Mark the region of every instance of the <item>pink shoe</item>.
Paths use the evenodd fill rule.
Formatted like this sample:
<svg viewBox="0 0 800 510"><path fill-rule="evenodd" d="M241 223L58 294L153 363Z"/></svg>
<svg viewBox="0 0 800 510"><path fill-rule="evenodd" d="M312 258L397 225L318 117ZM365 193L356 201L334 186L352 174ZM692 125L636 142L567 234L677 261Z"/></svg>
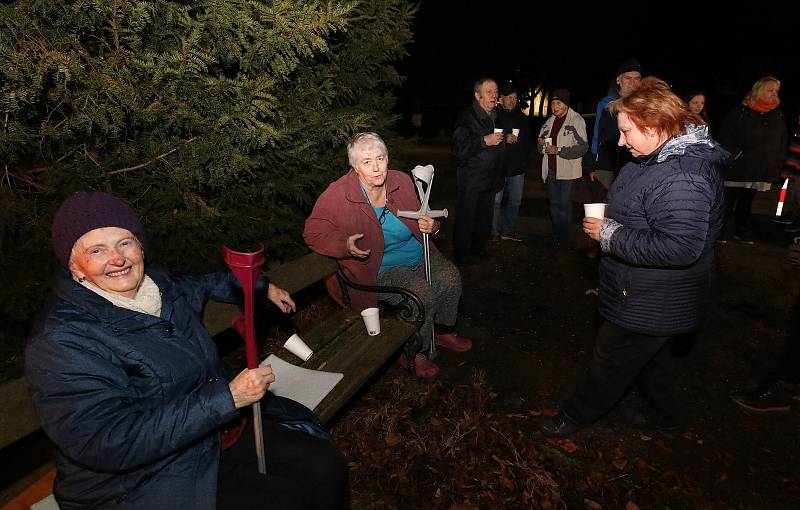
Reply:
<svg viewBox="0 0 800 510"><path fill-rule="evenodd" d="M472 341L466 338L460 336L455 333L436 333L435 338L437 347L441 347L456 352L464 352L469 351L472 347Z"/></svg>
<svg viewBox="0 0 800 510"><path fill-rule="evenodd" d="M438 376L440 369L436 364L431 361L422 353L418 353L415 357L415 372L418 377L431 379ZM398 361L403 368L408 368L408 363L405 354L402 353Z"/></svg>

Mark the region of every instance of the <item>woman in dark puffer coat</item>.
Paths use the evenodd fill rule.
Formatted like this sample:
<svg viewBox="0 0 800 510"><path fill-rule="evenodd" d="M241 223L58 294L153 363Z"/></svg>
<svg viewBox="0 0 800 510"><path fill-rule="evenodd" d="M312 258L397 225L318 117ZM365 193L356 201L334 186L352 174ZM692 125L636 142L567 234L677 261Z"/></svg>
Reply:
<svg viewBox="0 0 800 510"><path fill-rule="evenodd" d="M605 320L597 335L593 358L584 381L563 405L560 413L547 419L542 430L547 434L557 436L569 435L606 414L636 383L647 406L639 424L663 428L677 428L682 422L679 403L671 391L673 380L671 365L670 338L695 330L701 321L712 272L714 244L723 224L723 191L721 170L730 155L710 138L701 118L689 112L684 102L676 96L662 80L651 77L643 80L635 92L612 103L612 112L617 112L621 146L626 146L637 160L626 165L610 188L605 219L584 218L584 232L599 243L605 255L600 266L600 311Z"/></svg>
<svg viewBox="0 0 800 510"><path fill-rule="evenodd" d="M63 266L56 275L53 293L28 340L25 371L33 402L45 432L56 447L56 476L53 493L61 510L88 509L153 510L157 509L208 510L229 508L338 509L346 481L345 461L331 443L264 421L264 441L268 448L267 475L258 474L252 442L252 427L246 427L241 440L221 454L221 433L249 406L262 398L275 378L269 365L234 374L220 361L215 344L201 322L203 306L210 299L236 303L243 293L230 272L179 278L145 268L143 228L137 213L119 198L100 192L77 192L65 200L53 219L52 236L56 255ZM284 313L296 308L287 292L261 279L259 287Z"/></svg>

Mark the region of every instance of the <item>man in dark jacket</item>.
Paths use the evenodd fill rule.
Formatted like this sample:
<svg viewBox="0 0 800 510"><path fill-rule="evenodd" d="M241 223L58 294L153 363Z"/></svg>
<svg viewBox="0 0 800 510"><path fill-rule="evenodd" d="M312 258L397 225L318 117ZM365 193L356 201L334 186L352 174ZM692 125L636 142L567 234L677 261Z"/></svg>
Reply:
<svg viewBox="0 0 800 510"><path fill-rule="evenodd" d="M497 115L495 108L497 102L498 90L496 82L489 78L482 78L474 84L474 102L462 111L456 121L452 138L452 144L457 166L458 195L457 199L454 238L454 259L457 264L476 263L479 257L485 254L485 246L491 231L494 195L502 183L501 167L504 144L504 136L501 129L496 125Z"/></svg>
<svg viewBox="0 0 800 510"><path fill-rule="evenodd" d="M535 147L531 134L528 119L518 108L518 90L514 83L509 81L503 85L501 90L500 103L502 108L498 109L498 124L502 127L506 145L502 166L504 181L504 187L495 195L492 231L492 239L506 240L520 242L524 239L518 234L514 232L514 228L523 194L525 173L529 167L531 154Z"/></svg>
<svg viewBox="0 0 800 510"><path fill-rule="evenodd" d="M621 63L617 70L616 82L618 89L616 96L610 95L602 99L603 107L598 106L598 118L595 123L597 131L593 136L593 144L596 139L596 157L594 169L591 175L592 180L598 179L604 187L608 188L618 172L623 166L633 160L628 150L618 145L620 135L616 118L608 111L607 107L610 102L620 97L625 97L638 87L641 79L642 68L639 61L632 57Z"/></svg>

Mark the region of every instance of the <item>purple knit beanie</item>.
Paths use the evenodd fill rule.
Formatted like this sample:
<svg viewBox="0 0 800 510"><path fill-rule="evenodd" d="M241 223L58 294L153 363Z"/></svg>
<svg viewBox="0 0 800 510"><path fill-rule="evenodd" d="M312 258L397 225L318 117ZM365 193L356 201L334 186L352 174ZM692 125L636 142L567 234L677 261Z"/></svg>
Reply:
<svg viewBox="0 0 800 510"><path fill-rule="evenodd" d="M64 201L55 214L51 228L52 240L56 256L64 267L68 267L71 251L76 241L86 233L97 228L110 227L117 227L126 229L135 235L144 246L144 230L138 215L126 202L112 195L102 192L89 192L81 191L73 194Z"/></svg>

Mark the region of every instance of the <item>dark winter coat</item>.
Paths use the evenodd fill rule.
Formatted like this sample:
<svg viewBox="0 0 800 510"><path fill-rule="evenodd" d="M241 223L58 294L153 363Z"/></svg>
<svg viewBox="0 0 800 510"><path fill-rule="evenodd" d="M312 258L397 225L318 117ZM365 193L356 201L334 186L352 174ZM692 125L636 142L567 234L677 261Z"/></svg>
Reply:
<svg viewBox="0 0 800 510"><path fill-rule="evenodd" d="M158 272L147 272L161 290L162 309L160 318L118 307L74 281L65 269L56 276L53 294L33 330L26 349L25 372L42 426L57 448L54 494L62 510L81 508L156 509L214 509L216 504L217 471L220 452L220 427L238 416L228 384L228 375L218 357L217 348L200 320L203 307L209 298L225 302L240 301L242 293L232 273L222 273L176 280Z"/></svg>
<svg viewBox="0 0 800 510"><path fill-rule="evenodd" d="M617 123L617 118L606 108L602 112L598 125L598 137L597 156L594 169L599 170L616 172L625 165L634 160L628 149L618 145L620 134Z"/></svg>
<svg viewBox="0 0 800 510"><path fill-rule="evenodd" d="M765 113L760 113L744 105L739 105L729 113L721 127L717 139L732 155L733 161L730 167L725 170L724 177L726 181L745 182L778 182L784 161L787 144L787 129L784 115L779 107Z"/></svg>
<svg viewBox="0 0 800 510"><path fill-rule="evenodd" d="M672 139L654 154L639 162L630 163L623 168L609 190L606 218L601 228L601 246L608 254L602 258L600 269L600 312L608 321L634 332L658 336L666 336L689 332L700 323L712 274L714 245L723 224L723 204L722 169L730 155L704 133L704 128L689 126L690 134Z"/></svg>
<svg viewBox="0 0 800 510"><path fill-rule="evenodd" d="M482 192L492 190L499 190L503 185L502 161L505 143L494 146L485 145L483 137L494 132L495 122L474 100L472 105L462 110L456 121L452 138L452 149L456 159L458 187L471 192Z"/></svg>
<svg viewBox="0 0 800 510"><path fill-rule="evenodd" d="M504 135L512 134L513 129L519 129L517 142L512 144L506 144L502 164L502 172L505 177L513 176L523 174L529 169L531 158L536 147L536 141L531 131L528 119L517 107L510 111L498 107L498 114L497 125L503 129Z"/></svg>

